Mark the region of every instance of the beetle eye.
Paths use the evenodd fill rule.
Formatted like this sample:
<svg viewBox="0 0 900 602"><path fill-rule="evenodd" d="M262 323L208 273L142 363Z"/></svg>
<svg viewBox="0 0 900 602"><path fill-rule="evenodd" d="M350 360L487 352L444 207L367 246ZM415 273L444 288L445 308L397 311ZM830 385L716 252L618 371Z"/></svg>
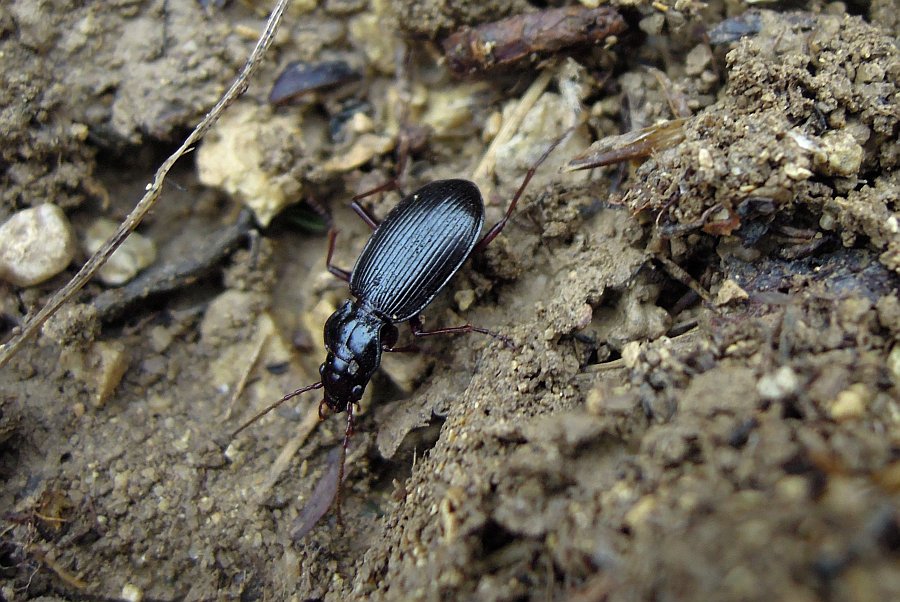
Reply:
<svg viewBox="0 0 900 602"><path fill-rule="evenodd" d="M362 386L358 385L357 385L352 388L351 393L354 398L361 398L363 391L364 390Z"/></svg>
<svg viewBox="0 0 900 602"><path fill-rule="evenodd" d="M320 377L323 377L325 372L326 367L324 363L322 363L319 368L319 373Z"/></svg>

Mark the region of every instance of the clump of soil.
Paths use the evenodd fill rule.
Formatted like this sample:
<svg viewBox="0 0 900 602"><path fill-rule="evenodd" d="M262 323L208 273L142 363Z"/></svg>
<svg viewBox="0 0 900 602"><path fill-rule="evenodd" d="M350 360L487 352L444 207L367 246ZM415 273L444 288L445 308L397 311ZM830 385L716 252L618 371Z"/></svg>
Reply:
<svg viewBox="0 0 900 602"><path fill-rule="evenodd" d="M744 15L743 20L757 19L758 33L743 39L725 57L728 80L716 103L707 107L685 126L685 142L645 162L638 171L639 183L626 193L625 201L631 209L651 211L663 223L694 224L706 230L752 238L752 246L757 246L760 228L772 228L782 221L821 228L822 238L836 232L845 246L853 246L859 236L866 236L881 253L880 261L893 270L900 270L900 240L895 212L899 189L894 175L900 154L897 136L900 118L895 101L900 93L900 55L890 36L858 19L843 16L764 13Z"/></svg>
<svg viewBox="0 0 900 602"><path fill-rule="evenodd" d="M537 94L536 108L500 150L487 150L536 80L535 65L464 82L451 77L424 40L533 7L527 3L295 2L271 56L238 108L260 121L268 143L253 138L259 191L279 182L278 217L257 232L238 198L199 185L195 166L185 163L142 231L159 249L158 258L130 288L106 289L96 282L46 326L43 336L0 370L0 598L251 599L884 600L900 598L900 428L900 236L898 232L898 54L883 2L873 2L868 14L836 15L845 5L808 2L807 12L754 11L717 1L702 10L690 3L620 2L631 30L608 47L576 48ZM68 212L80 237L97 217L119 218L140 195L161 151L215 101L250 48L261 21L253 3L137 3L123 0L103 7L18 1L0 9L5 145L1 217L50 195ZM650 125L687 106L683 143L655 152L635 168L616 166L573 175L542 167L503 234L461 271L425 313L426 326L477 324L511 337L514 347L477 335L433 340L419 357L391 357L369 386L349 453L341 528L330 513L302 539L291 537L322 476L331 472L344 429L343 415L318 423L316 394L299 397L233 437L241 423L286 392L316 381L324 322L348 291L325 270L324 222L341 228L335 262L348 268L371 231L346 208L349 198L396 175L399 149L408 151L399 182L407 191L438 177L482 177L489 221L500 216L527 167L583 107L587 118L576 142ZM267 89L289 61L345 60L364 80L305 97L296 106L266 107ZM6 336L28 310L44 302L59 280L28 289L0 287L0 332ZM400 197L392 192L363 200L381 218ZM568 143L550 160L559 166L580 150Z"/></svg>

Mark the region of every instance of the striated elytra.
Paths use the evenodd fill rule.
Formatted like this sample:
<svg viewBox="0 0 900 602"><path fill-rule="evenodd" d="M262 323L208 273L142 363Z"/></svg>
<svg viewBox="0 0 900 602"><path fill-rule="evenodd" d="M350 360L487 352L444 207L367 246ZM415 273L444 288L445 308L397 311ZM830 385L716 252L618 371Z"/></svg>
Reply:
<svg viewBox="0 0 900 602"><path fill-rule="evenodd" d="M466 180L452 179L431 182L401 201L372 235L356 262L350 282L351 293L374 311L396 323L406 321L423 310L457 271L472 251L484 222L484 206L480 192L475 184Z"/></svg>

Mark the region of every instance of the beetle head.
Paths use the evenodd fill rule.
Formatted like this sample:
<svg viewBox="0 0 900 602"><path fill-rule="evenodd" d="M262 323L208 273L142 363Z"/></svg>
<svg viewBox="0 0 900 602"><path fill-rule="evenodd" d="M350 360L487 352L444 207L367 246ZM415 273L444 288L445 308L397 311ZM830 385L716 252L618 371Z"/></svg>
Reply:
<svg viewBox="0 0 900 602"><path fill-rule="evenodd" d="M346 300L325 324L324 335L327 356L319 371L324 391L324 401L333 412L341 412L346 410L349 404L358 402L373 374L380 364L382 348L382 330L387 326L394 330L392 325L374 314L358 306L352 300Z"/></svg>

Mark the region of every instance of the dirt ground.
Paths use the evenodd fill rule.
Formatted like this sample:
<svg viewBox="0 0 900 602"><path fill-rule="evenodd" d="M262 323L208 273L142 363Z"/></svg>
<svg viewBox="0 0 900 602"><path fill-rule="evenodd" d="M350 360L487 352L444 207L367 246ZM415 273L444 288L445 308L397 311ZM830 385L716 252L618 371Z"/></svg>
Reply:
<svg viewBox="0 0 900 602"><path fill-rule="evenodd" d="M250 90L171 176L157 207L138 231L157 247L156 258L133 283L116 289L94 280L0 374L0 600L724 600L900 600L900 7L895 0L778 2L614 0L628 27L613 40L527 57L517 65L460 77L449 73L440 41L459 28L539 9L522 0L491 3L393 0L295 1ZM253 47L270 5L261 1L14 0L0 4L0 183L0 224L22 209L52 201L64 210L80 242L98 218L123 219L163 159L225 90ZM473 177L485 194L488 222L497 221L528 168L557 136L574 124L575 131L537 172L508 227L423 313L427 326L473 323L511 337L513 346L478 334L430 339L421 354L388 355L364 397L348 460L340 526L331 511L301 538L301 518L322 476L333 473L344 415L318 422L318 393L298 397L232 437L247 418L287 392L318 380L323 322L349 293L325 268L327 214L340 230L335 262L349 269L370 231L349 209L349 198L398 175L398 156L409 156L398 181L406 191L438 178ZM599 139L676 119L676 137L633 160L583 172L559 169ZM291 61L342 61L353 75L284 107L269 104L271 85ZM86 260L83 249L63 273L30 289L0 282L0 338L5 339ZM381 218L401 197L395 191L363 201ZM182 271L175 286L158 276ZM529 93L534 106L515 120Z"/></svg>

